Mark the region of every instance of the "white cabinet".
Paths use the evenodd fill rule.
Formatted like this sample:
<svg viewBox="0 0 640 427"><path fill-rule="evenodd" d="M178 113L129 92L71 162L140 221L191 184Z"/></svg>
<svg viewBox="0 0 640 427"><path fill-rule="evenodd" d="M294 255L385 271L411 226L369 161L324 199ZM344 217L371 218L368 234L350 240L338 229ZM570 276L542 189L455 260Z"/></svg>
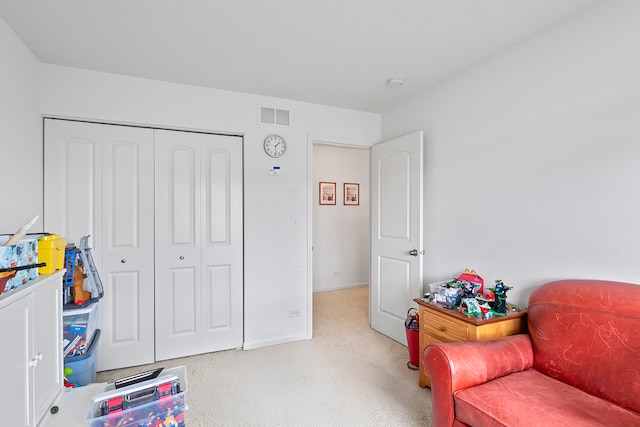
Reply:
<svg viewBox="0 0 640 427"><path fill-rule="evenodd" d="M156 314L156 359L160 360L201 353L241 347L243 338L243 304L242 143L239 137L167 131L156 131L156 210L156 292L155 296Z"/></svg>
<svg viewBox="0 0 640 427"><path fill-rule="evenodd" d="M30 282L25 286L0 297L0 343L2 343L1 358L3 366L3 380L0 389L0 404L2 408L2 425L13 426L37 426L45 416L63 388L62 333L62 271L50 275L42 276L36 281Z"/></svg>
<svg viewBox="0 0 640 427"><path fill-rule="evenodd" d="M89 234L94 260L103 283L101 335L98 371L145 364L182 355L241 347L243 336L242 138L238 137L51 119L45 119L45 184L44 227L77 244L82 236Z"/></svg>

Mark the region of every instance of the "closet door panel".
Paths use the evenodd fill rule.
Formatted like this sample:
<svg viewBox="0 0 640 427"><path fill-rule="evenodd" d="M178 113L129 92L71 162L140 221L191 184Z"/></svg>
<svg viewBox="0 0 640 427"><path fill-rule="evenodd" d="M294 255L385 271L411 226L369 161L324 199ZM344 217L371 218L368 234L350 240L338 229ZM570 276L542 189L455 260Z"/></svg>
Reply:
<svg viewBox="0 0 640 427"><path fill-rule="evenodd" d="M205 169L207 177L206 181L207 209L206 215L207 237L207 245L228 245L230 234L230 223L229 219L230 211L230 153L225 150L214 149L209 150L205 165Z"/></svg>
<svg viewBox="0 0 640 427"><path fill-rule="evenodd" d="M47 231L59 234L79 246L81 236L90 235L89 243L95 264L104 287L104 296L100 302L102 315L100 326L102 330L97 370L105 370L153 362L154 351L153 306L154 279L153 192L153 130L141 128L51 119L45 119L45 227Z"/></svg>
<svg viewBox="0 0 640 427"><path fill-rule="evenodd" d="M102 223L103 237L103 267L102 280L105 287L103 323L103 334L100 345L103 356L99 364L100 370L150 363L154 361L154 278L153 177L154 161L153 131L148 129L105 125L103 129L102 156L103 168L103 219Z"/></svg>
<svg viewBox="0 0 640 427"><path fill-rule="evenodd" d="M203 316L206 329L203 333L203 351L213 351L241 347L243 338L242 334L243 316L242 306L243 290L242 219L242 143L240 138L226 136L211 135L203 145L202 166L206 209L203 209L206 238L202 245L203 282L207 284L203 288Z"/></svg>
<svg viewBox="0 0 640 427"><path fill-rule="evenodd" d="M243 333L242 310L242 140L237 137L170 131L156 131L156 356L158 360L211 351L241 347ZM194 277L180 276L176 271L193 267ZM189 336L191 322L193 316L194 334ZM168 316L158 317L159 313L172 313ZM184 325L184 330L179 330L175 325Z"/></svg>
<svg viewBox="0 0 640 427"><path fill-rule="evenodd" d="M109 274L107 283L102 282L108 290L111 297L109 298L110 306L106 307L106 311L110 311L109 322L110 327L108 335L103 333L101 339L107 342L114 348L125 347L141 341L141 329L140 320L138 315L142 301L139 276L134 272L115 272Z"/></svg>
<svg viewBox="0 0 640 427"><path fill-rule="evenodd" d="M168 202L171 215L169 225L171 229L171 244L175 246L181 245L195 247L197 243L196 232L197 228L196 223L199 217L197 212L199 205L195 201L200 197L196 193L199 189L195 181L199 171L196 167L196 151L193 147L171 146L168 153L169 161L167 173L168 183L170 187Z"/></svg>
<svg viewBox="0 0 640 427"><path fill-rule="evenodd" d="M171 316L172 325L171 330L171 340L177 340L184 337L192 337L196 335L197 331L197 323L196 314L199 310L196 306L197 297L196 280L196 272L194 268L181 268L171 270L171 292L174 302L166 314Z"/></svg>
<svg viewBox="0 0 640 427"><path fill-rule="evenodd" d="M231 326L231 319L232 307L230 306L231 284L231 265L220 265L218 266L209 266L207 269L207 280L205 289L203 289L204 297L208 302L205 306L207 309L205 315L207 332L217 332L223 330L228 330Z"/></svg>
<svg viewBox="0 0 640 427"><path fill-rule="evenodd" d="M101 165L96 159L96 150L99 150L102 138L98 125L87 123L48 119L45 121L44 168L44 227L46 231L65 237L69 243L79 245L81 236L89 235L96 236L96 218L98 214L99 202L98 196L100 189L96 187L96 178L100 181ZM96 258L96 266L100 262Z"/></svg>
<svg viewBox="0 0 640 427"><path fill-rule="evenodd" d="M156 361L200 353L200 319L201 315L200 294L200 208L201 204L200 189L200 178L199 146L182 137L187 133L157 130L156 135L156 190L155 194L156 214L156 288L155 296L156 316Z"/></svg>

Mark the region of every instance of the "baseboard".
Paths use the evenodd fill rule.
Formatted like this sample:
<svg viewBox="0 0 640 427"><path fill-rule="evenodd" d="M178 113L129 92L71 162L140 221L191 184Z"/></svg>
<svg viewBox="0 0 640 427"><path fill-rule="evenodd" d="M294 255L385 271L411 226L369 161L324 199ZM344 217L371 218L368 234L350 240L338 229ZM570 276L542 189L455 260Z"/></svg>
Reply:
<svg viewBox="0 0 640 427"><path fill-rule="evenodd" d="M354 283L350 284L346 284L326 287L313 288L313 292L319 292L330 291L348 289L360 287L368 287L370 283Z"/></svg>
<svg viewBox="0 0 640 427"><path fill-rule="evenodd" d="M248 350L275 345L304 340L312 339L306 335L302 334L293 336L277 338L276 339L243 343L243 349Z"/></svg>

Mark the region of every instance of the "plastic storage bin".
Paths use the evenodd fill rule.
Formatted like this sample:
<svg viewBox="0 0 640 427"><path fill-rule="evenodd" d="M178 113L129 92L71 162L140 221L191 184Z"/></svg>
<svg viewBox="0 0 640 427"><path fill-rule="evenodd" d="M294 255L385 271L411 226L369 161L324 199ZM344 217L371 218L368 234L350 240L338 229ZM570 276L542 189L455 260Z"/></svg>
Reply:
<svg viewBox="0 0 640 427"><path fill-rule="evenodd" d="M63 311L63 353L65 357L72 357L85 354L90 343L95 330L99 328L98 321L98 303L94 303L84 308L72 309Z"/></svg>
<svg viewBox="0 0 640 427"><path fill-rule="evenodd" d="M438 282L429 284L430 289L432 296L434 302L449 306L451 306L456 300L458 295L462 292L462 288L456 287L447 287L447 281Z"/></svg>
<svg viewBox="0 0 640 427"><path fill-rule="evenodd" d="M80 386L84 386L89 384L95 382L96 378L98 349L101 332L101 330L97 329L94 334L93 338L87 352L84 354L64 359L64 368L71 368L73 372L67 378L68 382Z"/></svg>
<svg viewBox="0 0 640 427"><path fill-rule="evenodd" d="M64 264L65 248L67 240L66 238L62 238L55 234L43 235L38 240L38 256L39 262L43 262L47 265L38 269L39 274L51 274L56 271L64 268Z"/></svg>
<svg viewBox="0 0 640 427"><path fill-rule="evenodd" d="M186 426L185 419L185 412L188 408L186 403L187 381L187 374L185 365L164 370L155 378L116 389L114 384L109 384L104 392L94 396L84 421L91 427L109 427L114 426L125 427L172 426L181 427Z"/></svg>

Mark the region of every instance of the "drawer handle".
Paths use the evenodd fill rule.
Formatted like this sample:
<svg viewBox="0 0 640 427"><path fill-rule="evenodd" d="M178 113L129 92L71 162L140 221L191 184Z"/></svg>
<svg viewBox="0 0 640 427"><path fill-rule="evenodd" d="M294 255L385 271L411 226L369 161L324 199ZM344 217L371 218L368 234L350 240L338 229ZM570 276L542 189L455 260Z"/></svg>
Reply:
<svg viewBox="0 0 640 427"><path fill-rule="evenodd" d="M443 326L439 326L438 329L439 331L443 332L447 329Z"/></svg>

